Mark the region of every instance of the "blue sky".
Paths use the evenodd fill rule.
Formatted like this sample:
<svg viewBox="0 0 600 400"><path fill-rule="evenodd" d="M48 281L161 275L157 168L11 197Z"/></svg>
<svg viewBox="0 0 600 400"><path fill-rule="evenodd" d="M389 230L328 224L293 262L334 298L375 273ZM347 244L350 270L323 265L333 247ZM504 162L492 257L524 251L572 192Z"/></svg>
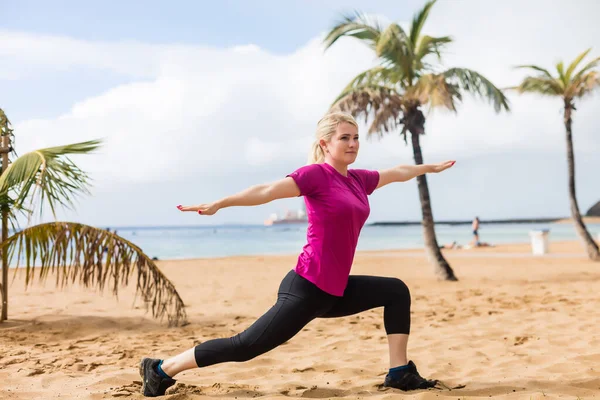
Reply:
<svg viewBox="0 0 600 400"><path fill-rule="evenodd" d="M324 2L315 0L295 1L258 0L254 1L227 0L217 1L188 0L158 1L116 1L112 0L100 2L62 1L23 0L18 2L6 2L3 7L3 29L18 30L43 34L54 34L74 36L87 40L134 40L156 43L204 44L221 47L250 43L257 44L269 51L279 53L288 53L303 45L318 32L327 30L340 13L359 9L363 12L381 14L395 20L410 18L414 9L420 5L422 1L406 0L401 2L383 1L345 1L333 0Z"/></svg>
<svg viewBox="0 0 600 400"><path fill-rule="evenodd" d="M38 148L103 137L106 143L98 154L76 159L94 178L93 196L82 198L76 211L63 213L59 217L99 225L170 225L212 223L261 223L270 213L300 206L297 200L287 200L255 208L227 209L212 218L194 218L176 213L175 205L211 201L256 183L277 179L304 164L316 122L334 97L353 76L376 63L369 49L352 39L342 40L326 53L320 46L322 34L338 20L341 12L355 9L389 20L407 22L424 2L418 1L331 1L244 1L112 2L40 1L3 2L0 32L0 104L14 124L19 154ZM505 218L568 215L568 204L561 106L559 101L511 95L512 113L496 115L490 107L467 97L456 115L441 111L429 116L423 144L426 163L457 158L457 165L445 175L430 176L435 218ZM445 66L467 66L484 74L500 87L514 85L523 75L512 66L531 62L551 68L560 58L569 61L590 46L594 57L600 56L600 28L593 16L600 14L600 2L580 0L566 8L540 0L493 3L470 0L438 0L424 30L431 35L452 35L455 41L445 55ZM596 95L579 104L574 121L578 194L583 211L600 198L595 175L600 166L597 111L600 96ZM420 220L420 211L415 181L387 188L372 196L371 220ZM380 169L412 161L412 153L395 134L380 141L364 139L356 167Z"/></svg>
<svg viewBox="0 0 600 400"><path fill-rule="evenodd" d="M292 52L315 36L316 32L324 31L344 13L359 9L363 12L381 14L392 19L404 19L410 17L413 8L422 2L412 0L403 2L403 7L398 7L395 2L336 1L230 1L105 1L95 4L79 1L60 1L24 0L17 2L4 2L2 8L3 22L0 29L44 35L60 35L90 41L133 41L160 44L198 44L219 47L227 47L245 44L255 44L274 54L284 54ZM47 117L67 109L75 102L89 93L97 93L130 80L112 71L77 68L60 71L46 71L26 81L9 81L2 84L10 94L10 105L14 104L13 119L32 116ZM77 76L78 85L64 84ZM40 95L32 97L30 93L35 90Z"/></svg>

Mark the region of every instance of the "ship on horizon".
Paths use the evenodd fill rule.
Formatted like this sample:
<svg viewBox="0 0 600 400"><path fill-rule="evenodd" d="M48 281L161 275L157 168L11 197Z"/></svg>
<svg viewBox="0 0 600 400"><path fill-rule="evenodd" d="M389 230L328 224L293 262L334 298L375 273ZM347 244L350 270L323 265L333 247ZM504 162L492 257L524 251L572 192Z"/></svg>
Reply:
<svg viewBox="0 0 600 400"><path fill-rule="evenodd" d="M271 214L269 218L263 222L265 226L285 224L294 224L307 223L308 221L305 206L301 209L297 210L286 210L283 214L279 215L276 213Z"/></svg>

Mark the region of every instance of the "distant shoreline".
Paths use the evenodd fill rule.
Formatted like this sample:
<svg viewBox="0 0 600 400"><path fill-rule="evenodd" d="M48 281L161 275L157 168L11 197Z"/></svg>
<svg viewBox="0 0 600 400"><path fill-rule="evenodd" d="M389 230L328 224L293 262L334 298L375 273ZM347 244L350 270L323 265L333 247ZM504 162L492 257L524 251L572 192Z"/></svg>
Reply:
<svg viewBox="0 0 600 400"><path fill-rule="evenodd" d="M522 218L518 219L506 219L484 220L480 220L480 224L520 224L543 223L570 223L572 222L571 218ZM380 221L369 224L369 226L404 226L421 225L422 221ZM436 220L434 225L470 225L473 220L445 220L447 221ZM600 223L600 217L583 217L584 223Z"/></svg>
<svg viewBox="0 0 600 400"><path fill-rule="evenodd" d="M166 230L173 229L177 230L190 229L208 229L231 228L253 228L266 227L262 224L232 223L225 223L224 224L178 225L119 226L103 225L113 230L121 231L138 230ZM564 217L556 217L552 218L524 218L504 219L480 220L480 224L516 224L539 223L570 223L572 219ZM380 221L368 223L364 226L402 226L421 225L421 220L416 221ZM435 220L435 225L470 225L473 220ZM583 217L584 223L589 224L600 224L600 217ZM289 225L306 225L306 222ZM287 225L277 225L274 227L284 227Z"/></svg>

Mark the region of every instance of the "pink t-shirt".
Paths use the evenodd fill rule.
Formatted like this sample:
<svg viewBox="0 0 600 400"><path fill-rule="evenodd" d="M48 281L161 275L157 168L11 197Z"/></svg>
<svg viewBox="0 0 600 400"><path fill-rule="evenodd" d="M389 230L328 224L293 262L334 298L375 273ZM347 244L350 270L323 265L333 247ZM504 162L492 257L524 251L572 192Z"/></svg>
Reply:
<svg viewBox="0 0 600 400"><path fill-rule="evenodd" d="M347 176L343 176L328 163L306 165L287 175L295 180L305 201L308 219L307 242L299 256L295 271L324 291L335 296L342 296L347 284L360 232L370 213L368 197L377 187L380 174L376 171L349 168Z"/></svg>

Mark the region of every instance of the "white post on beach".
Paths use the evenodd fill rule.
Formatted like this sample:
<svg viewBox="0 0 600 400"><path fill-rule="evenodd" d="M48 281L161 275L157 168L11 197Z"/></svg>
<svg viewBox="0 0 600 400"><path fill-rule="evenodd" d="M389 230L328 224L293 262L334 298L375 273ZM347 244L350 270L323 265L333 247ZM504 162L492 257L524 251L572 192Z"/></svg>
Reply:
<svg viewBox="0 0 600 400"><path fill-rule="evenodd" d="M540 230L530 231L529 233L531 240L532 253L535 255L540 255L547 254L549 249L549 242L548 240L549 230Z"/></svg>

